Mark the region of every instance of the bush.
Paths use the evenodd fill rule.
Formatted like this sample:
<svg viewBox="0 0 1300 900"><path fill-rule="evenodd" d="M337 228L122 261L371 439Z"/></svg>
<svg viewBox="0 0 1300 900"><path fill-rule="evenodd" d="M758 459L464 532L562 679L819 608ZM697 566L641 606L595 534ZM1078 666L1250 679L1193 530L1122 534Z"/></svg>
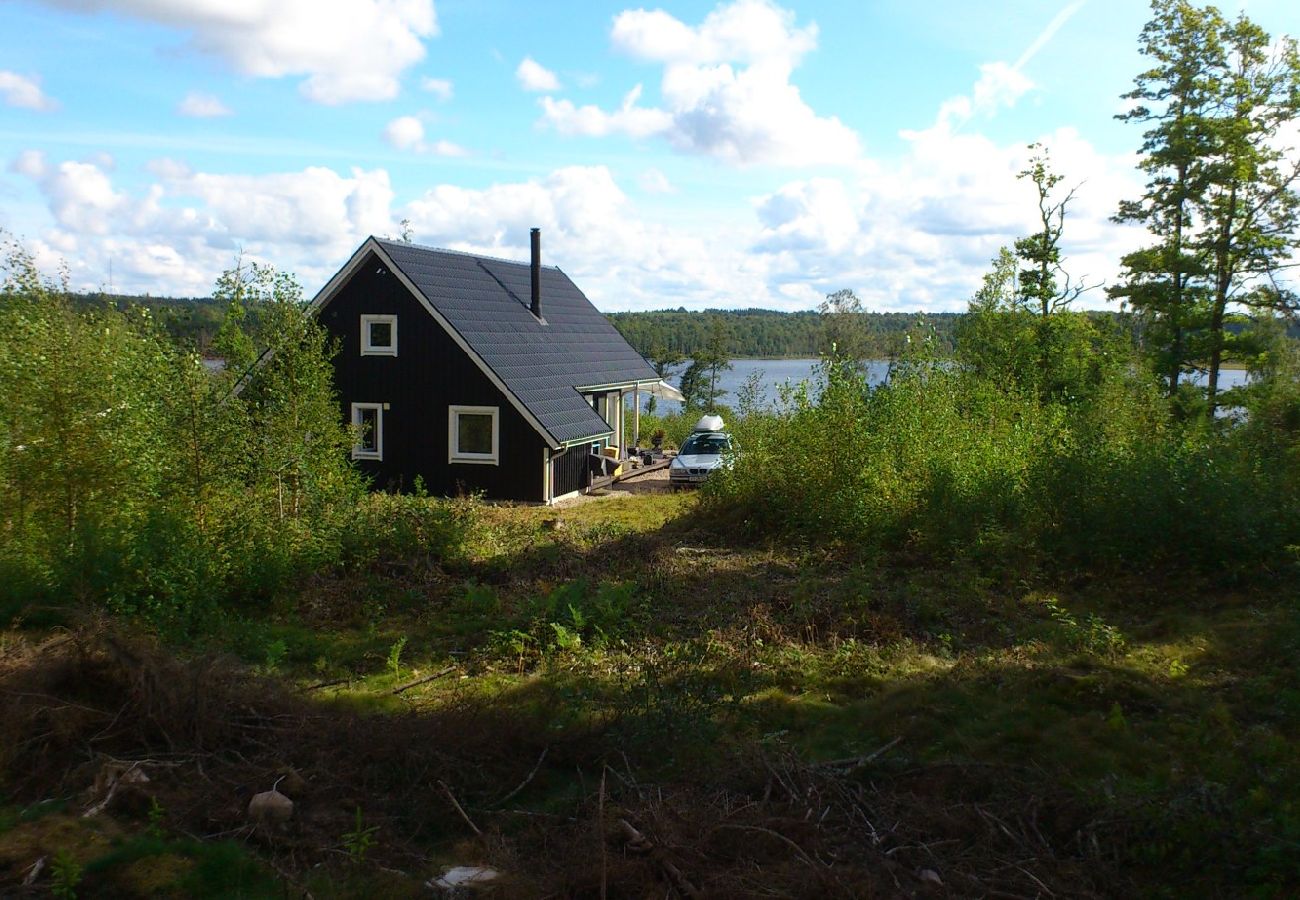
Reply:
<svg viewBox="0 0 1300 900"><path fill-rule="evenodd" d="M363 565L382 559L411 561L417 559L452 560L460 557L477 519L478 502L473 499L451 499L431 498L421 493L409 495L373 493L361 496L349 511L346 522L340 529L340 559L344 564Z"/></svg>
<svg viewBox="0 0 1300 900"><path fill-rule="evenodd" d="M816 385L800 394L785 412L746 424L741 462L706 485L704 500L716 513L740 517L752 530L814 541L833 540L864 554L908 549L946 558L956 554L1003 563L1026 562L1063 566L1182 566L1239 576L1282 564L1300 538L1294 441L1266 443L1249 429L1176 423L1154 388L1129 370L1115 369L1090 377L1089 396L1049 396L1000 384L945 361L914 359L897 366L889 383L873 389L850 367L827 362Z"/></svg>
<svg viewBox="0 0 1300 900"><path fill-rule="evenodd" d="M212 373L197 356L169 344L145 312L73 308L65 285L43 278L20 246L8 245L0 275L0 429L0 611L16 616L35 604L86 600L187 632L200 627L224 599L267 599L300 573L337 564L365 563L379 557L454 556L471 521L466 507L418 498L366 497L363 481L346 456L352 437L340 420L326 335L306 310L293 279L266 267L238 268L222 276L217 291L230 296L232 315L220 334L234 364L262 353L258 366ZM255 309L258 332L247 335L242 324L245 306Z"/></svg>

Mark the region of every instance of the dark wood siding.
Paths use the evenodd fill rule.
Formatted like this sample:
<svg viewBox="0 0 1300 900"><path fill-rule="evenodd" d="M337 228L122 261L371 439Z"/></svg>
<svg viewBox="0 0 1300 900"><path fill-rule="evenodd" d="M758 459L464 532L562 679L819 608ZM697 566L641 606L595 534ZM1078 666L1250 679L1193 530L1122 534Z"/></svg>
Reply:
<svg viewBox="0 0 1300 900"><path fill-rule="evenodd" d="M372 476L375 488L410 491L419 475L430 493L448 495L481 490L488 498L543 501L545 441L409 291L372 253L320 314L322 322L340 343L333 365L344 421L350 421L352 402L388 403L383 415L383 461L359 460L356 465ZM493 406L499 409L499 465L449 463L449 407L453 405ZM360 316L364 314L397 315L397 356L361 356Z"/></svg>
<svg viewBox="0 0 1300 900"><path fill-rule="evenodd" d="M557 497L586 488L589 483L590 469L588 458L590 454L590 445L584 444L568 448L562 455L552 457L552 496Z"/></svg>

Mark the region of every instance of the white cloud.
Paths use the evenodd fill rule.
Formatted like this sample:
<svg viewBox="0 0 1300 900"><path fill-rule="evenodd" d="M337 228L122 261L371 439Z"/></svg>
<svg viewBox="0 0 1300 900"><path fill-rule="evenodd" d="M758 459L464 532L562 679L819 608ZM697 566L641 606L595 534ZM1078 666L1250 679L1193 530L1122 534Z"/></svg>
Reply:
<svg viewBox="0 0 1300 900"><path fill-rule="evenodd" d="M423 143L425 135L424 126L416 116L403 116L394 119L389 122L384 131L384 138L394 148L403 150L412 149Z"/></svg>
<svg viewBox="0 0 1300 900"><path fill-rule="evenodd" d="M453 142L444 139L440 139L428 146L427 152L437 156L452 158L459 157L464 157L469 155L469 150L462 146Z"/></svg>
<svg viewBox="0 0 1300 900"><path fill-rule="evenodd" d="M519 64L515 73L519 84L524 90L539 92L553 92L561 89L561 84L557 75L529 57L525 57Z"/></svg>
<svg viewBox="0 0 1300 900"><path fill-rule="evenodd" d="M433 0L238 0L189 0L181 4L170 0L44 0L53 5L89 13L107 10L146 19L187 33L194 48L220 58L241 73L258 77L306 76L300 88L304 95L317 103L336 104L350 101L390 99L398 94L400 74L425 56L424 40L439 33Z"/></svg>
<svg viewBox="0 0 1300 900"><path fill-rule="evenodd" d="M299 274L309 294L328 278L367 234L395 234L398 219L408 218L422 243L525 260L529 227L542 227L546 259L561 265L602 309L753 305L806 310L836 288L853 287L872 309L962 309L997 249L1034 228L1033 187L1015 178L1028 153L1021 143L1000 145L983 136L930 130L909 138L906 157L894 165L861 164L855 177L799 179L748 203L712 204L706 217L678 211L658 217L637 206L605 166L566 167L532 180L498 182L477 190L441 183L405 203L396 202L387 172L381 169L340 171L319 167L262 175L203 172L175 159L157 159L147 167L154 181L138 192L121 189L105 160L52 162L39 152L21 153L10 169L37 184L49 207L52 225L30 245L45 263L61 254L71 260L74 286L94 288L104 282L110 257L117 289L188 295L204 294L238 250ZM1085 181L1066 219L1066 265L1075 276L1109 277L1119 256L1142 236L1107 221L1118 199L1137 190L1130 159L1105 157L1069 129L1043 135L1067 184Z"/></svg>
<svg viewBox="0 0 1300 900"><path fill-rule="evenodd" d="M818 30L814 23L800 29L794 26L794 13L780 8L769 0L735 0L712 11L698 27L692 28L662 10L648 12L643 9L625 11L615 18L611 37L616 48L636 58L648 61L702 65L726 62L751 63L779 63L793 69L805 54L816 47Z"/></svg>
<svg viewBox="0 0 1300 900"><path fill-rule="evenodd" d="M0 101L9 106L40 111L51 111L58 108L58 103L43 92L37 78L23 76L9 70L0 70Z"/></svg>
<svg viewBox="0 0 1300 900"><path fill-rule="evenodd" d="M941 105L931 129L948 132L958 130L977 115L987 118L993 116L1002 108L1012 107L1020 98L1035 87L1033 82L1018 69L1003 62L980 65L980 76L969 94L958 95L947 99ZM920 133L915 131L904 131L904 137Z"/></svg>
<svg viewBox="0 0 1300 900"><path fill-rule="evenodd" d="M667 133L673 126L673 117L663 110L636 105L642 90L641 85L636 85L625 97L620 107L612 112L607 112L594 105L576 106L567 99L556 100L548 96L540 99L545 119L562 134L600 137L612 134L621 134L638 139Z"/></svg>
<svg viewBox="0 0 1300 900"><path fill-rule="evenodd" d="M422 90L432 94L439 100L443 102L450 101L454 94L454 89L452 81L448 79L426 77L421 80L420 86Z"/></svg>
<svg viewBox="0 0 1300 900"><path fill-rule="evenodd" d="M649 168L638 175L638 183L642 191L653 194L677 194L677 188L672 184L664 173L656 168Z"/></svg>
<svg viewBox="0 0 1300 900"><path fill-rule="evenodd" d="M761 200L757 207L758 216L765 229L765 238L758 243L758 249L791 250L795 249L822 248L832 253L839 253L849 248L850 242L858 236L861 225L844 183L836 179L819 178L789 184Z"/></svg>
<svg viewBox="0 0 1300 900"><path fill-rule="evenodd" d="M639 60L661 64L660 107L638 107L639 86L628 95L618 110L607 112L595 106L576 107L568 101L543 101L543 120L561 133L594 136L620 133L639 138L659 133L682 152L711 156L735 164L768 163L790 165L850 162L860 154L858 136L837 118L817 116L790 80L795 65L816 46L817 26L796 27L793 14L766 0L736 0L714 9L699 26L692 27L663 11L627 10L616 17L610 37L615 48Z"/></svg>
<svg viewBox="0 0 1300 900"><path fill-rule="evenodd" d="M544 259L560 265L599 307L606 310L659 308L682 305L698 308L727 304L743 299L746 304L780 303L780 298L771 295L765 282L766 261L746 251L741 229L668 225L651 221L639 213L605 166L574 166L556 170L545 177L525 182L501 183L477 190L441 184L401 208L422 243L525 260L529 227L541 227Z"/></svg>
<svg viewBox="0 0 1300 900"><path fill-rule="evenodd" d="M1002 108L1008 108L1014 105L1020 98L1034 87L1033 82L1016 67L1009 66L1003 62L996 62L980 66L981 75L972 92L974 111L991 114Z"/></svg>
<svg viewBox="0 0 1300 900"><path fill-rule="evenodd" d="M96 162L65 161L53 164L39 151L25 151L9 167L36 183L49 208L54 226L28 244L44 267L66 256L74 288L94 289L105 283L111 260L116 290L188 296L207 294L217 274L230 265L237 251L297 273L308 287L322 283L366 235L396 232L391 210L393 194L386 171L354 168L347 175L316 166L296 172L249 175L198 172L175 160L156 160L147 167L156 180L137 194L116 188L106 167Z"/></svg>
<svg viewBox="0 0 1300 900"><path fill-rule="evenodd" d="M424 125L419 116L400 116L390 121L384 130L384 139L396 149L447 157L460 157L468 155L468 150L448 140L438 140L432 143L427 143Z"/></svg>
<svg viewBox="0 0 1300 900"><path fill-rule="evenodd" d="M876 309L962 309L998 249L1037 228L1033 187L1016 176L1027 164L1029 139L1000 144L966 126L992 117L1021 100L1035 86L1022 69L1082 3L1074 2L1059 13L1014 65L999 61L983 65L971 90L943 101L930 127L901 132L907 149L890 163L862 160L858 177L795 180L755 201L760 228L752 248L769 260L772 289L793 298L850 286ZM1114 279L1120 257L1142 239L1139 231L1109 222L1121 198L1141 192L1131 157L1103 155L1070 128L1035 136L1050 147L1054 169L1065 178L1063 187L1083 183L1069 208L1063 245L1067 269L1075 278ZM1085 305L1104 305L1105 295L1098 291L1085 298Z"/></svg>
<svg viewBox="0 0 1300 900"><path fill-rule="evenodd" d="M770 294L765 279L767 260L746 251L745 227L687 226L646 221L604 166L563 168L531 181L499 183L475 190L442 183L398 207L386 171L353 169L347 174L323 168L259 175L201 172L175 160L159 159L147 167L156 180L141 192L126 192L113 184L110 174L93 163L52 163L37 151L20 155L10 168L35 181L49 204L55 223L27 245L49 269L66 255L74 288L94 289L105 283L111 259L115 290L186 296L203 295L238 252L297 273L309 294L325 282L368 234L395 234L397 219L409 219L420 242L526 260L529 227L542 227L546 260L561 265L602 309L626 309L684 305L699 308L743 300L748 304L790 304L785 295Z"/></svg>
<svg viewBox="0 0 1300 900"><path fill-rule="evenodd" d="M192 117L205 118L229 116L233 111L228 107L215 95L192 91L183 98L176 110L182 115Z"/></svg>
<svg viewBox="0 0 1300 900"><path fill-rule="evenodd" d="M40 151L28 150L20 154L11 166L12 170L33 180L45 196L54 219L60 226L72 232L99 235L107 235L129 203L125 194L115 190L103 166L90 162L66 161L53 166Z"/></svg>
<svg viewBox="0 0 1300 900"><path fill-rule="evenodd" d="M997 250L1038 227L1036 201L1032 185L1015 177L1025 167L1029 152L1022 142L999 144L986 137L937 127L907 134L907 151L898 162L865 166L857 179L816 179L792 183L756 201L761 230L752 247L770 260L772 284L802 285L824 293L850 286L874 309L962 310ZM1081 185L1067 213L1063 245L1066 269L1075 279L1114 280L1120 257L1142 241L1141 231L1109 222L1119 200L1141 192L1132 157L1103 155L1071 128L1039 136L1050 149L1053 169L1065 177L1062 187ZM1103 292L1085 295L1084 306L1104 306Z"/></svg>
<svg viewBox="0 0 1300 900"><path fill-rule="evenodd" d="M254 176L195 173L186 178L163 184L170 195L196 198L228 233L235 228L249 240L264 243L314 245L327 252L344 250L362 235L391 226L384 212L393 197L387 173L382 170L368 172L354 167L349 178L324 167L309 167L303 171Z"/></svg>
<svg viewBox="0 0 1300 900"><path fill-rule="evenodd" d="M170 158L159 158L151 160L146 163L146 171L158 178L166 180L177 180L189 177L193 170L184 162Z"/></svg>

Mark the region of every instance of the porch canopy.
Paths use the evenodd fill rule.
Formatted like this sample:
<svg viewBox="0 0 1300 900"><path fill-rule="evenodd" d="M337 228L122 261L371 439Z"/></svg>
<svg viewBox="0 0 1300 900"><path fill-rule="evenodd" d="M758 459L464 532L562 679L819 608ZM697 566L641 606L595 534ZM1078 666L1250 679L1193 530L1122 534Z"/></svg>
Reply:
<svg viewBox="0 0 1300 900"><path fill-rule="evenodd" d="M647 393L658 398L683 402L685 398L679 389L663 380L643 385L639 383L634 388L633 414L634 418L633 431L633 446L639 446L640 440L639 416L640 412L640 391L644 389Z"/></svg>

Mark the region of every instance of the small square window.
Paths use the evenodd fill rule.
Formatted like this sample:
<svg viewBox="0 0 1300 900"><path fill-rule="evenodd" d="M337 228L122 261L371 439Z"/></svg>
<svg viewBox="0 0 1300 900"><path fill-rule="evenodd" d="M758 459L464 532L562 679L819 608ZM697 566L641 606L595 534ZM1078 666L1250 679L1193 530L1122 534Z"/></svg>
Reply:
<svg viewBox="0 0 1300 900"><path fill-rule="evenodd" d="M352 424L355 430L356 440L352 452L352 459L383 460L383 405L378 403L352 403L351 408Z"/></svg>
<svg viewBox="0 0 1300 900"><path fill-rule="evenodd" d="M397 356L397 317L393 315L366 314L361 316L361 355L380 355Z"/></svg>
<svg viewBox="0 0 1300 900"><path fill-rule="evenodd" d="M449 462L497 464L499 460L499 407L451 406L449 410Z"/></svg>

